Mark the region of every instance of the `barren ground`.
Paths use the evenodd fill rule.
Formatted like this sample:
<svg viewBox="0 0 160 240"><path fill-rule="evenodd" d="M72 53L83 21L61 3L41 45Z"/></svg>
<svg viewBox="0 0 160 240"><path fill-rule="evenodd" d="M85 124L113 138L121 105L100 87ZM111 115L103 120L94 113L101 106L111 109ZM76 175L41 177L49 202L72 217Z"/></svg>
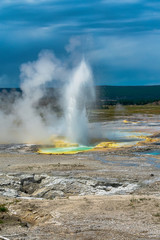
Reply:
<svg viewBox="0 0 160 240"><path fill-rule="evenodd" d="M100 240L114 239L119 240L135 240L160 239L160 174L159 170L160 160L160 155L154 156L146 155L145 152L155 150L160 150L159 142L154 143L149 142L138 146L126 147L115 149L106 149L102 151L97 151L81 153L74 155L42 155L34 153L33 149L23 146L13 151L6 150L7 146L1 146L0 159L0 235L10 240L53 240L76 239L87 240L91 239ZM11 150L11 145L7 148Z"/></svg>

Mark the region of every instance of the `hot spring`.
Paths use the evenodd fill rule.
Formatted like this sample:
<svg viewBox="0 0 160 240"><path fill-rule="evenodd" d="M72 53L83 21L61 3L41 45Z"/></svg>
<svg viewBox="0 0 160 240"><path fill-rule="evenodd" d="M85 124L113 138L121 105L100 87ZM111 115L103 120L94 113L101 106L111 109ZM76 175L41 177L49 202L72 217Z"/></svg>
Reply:
<svg viewBox="0 0 160 240"><path fill-rule="evenodd" d="M126 127L126 121L114 121L109 122L105 125L101 125L99 122L91 123L89 122L89 118L90 110L88 106L93 106L95 99L95 93L92 74L91 70L85 60L83 59L80 63L72 72L69 77L68 83L64 86L64 101L62 106L63 112L63 128L61 128L61 131L52 138L52 147L43 147L39 149L38 153L49 154L75 154L81 152L100 150L105 150L108 148L116 148L124 146L129 146L134 145L143 140L147 137L148 133L143 133L143 137L141 132L135 132L129 128L133 124L128 122Z"/></svg>
<svg viewBox="0 0 160 240"><path fill-rule="evenodd" d="M102 124L98 123L100 129L100 124L101 126L101 130L103 134L101 132L101 137L97 138L90 138L90 142L86 145L82 145L82 144L68 142L66 139L56 139L56 137L53 141L53 146L46 147L41 147L38 152L44 154L76 154L81 152L96 151L105 151L108 149L114 149L122 147L127 147L135 145L142 141L146 141L148 138L150 134L145 132L136 132L132 130L130 130L130 126L125 126L123 122L124 121L118 121L113 127L113 122L109 122L105 125L107 126L102 126ZM91 126L90 125L96 125L92 123L89 124L90 128ZM119 127L123 128L121 129L123 130L119 130ZM89 131L90 133L90 129L89 127Z"/></svg>
<svg viewBox="0 0 160 240"><path fill-rule="evenodd" d="M15 92L8 94L0 94L0 101L1 105L0 112L0 144L34 144L43 146L39 149L39 153L52 154L71 154L85 151L102 150L109 148L115 148L126 145L126 146L135 144L142 139L142 133L133 131L132 127L132 123L121 121L108 121L105 115L105 122L100 122L96 116L94 121L89 121L95 101L95 91L92 71L87 61L83 58L77 65L73 64L72 67L59 59L50 51L42 51L39 55L37 60L22 64L20 68L21 92ZM46 95L46 88L53 85L60 86L58 98L56 101L58 105L58 112L53 106L53 100L49 100L48 104L41 105L40 102Z"/></svg>

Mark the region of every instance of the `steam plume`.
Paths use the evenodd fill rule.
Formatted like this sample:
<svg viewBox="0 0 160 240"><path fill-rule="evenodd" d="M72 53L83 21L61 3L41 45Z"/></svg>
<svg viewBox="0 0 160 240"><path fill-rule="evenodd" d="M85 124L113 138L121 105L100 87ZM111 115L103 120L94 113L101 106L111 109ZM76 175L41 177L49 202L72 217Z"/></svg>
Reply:
<svg viewBox="0 0 160 240"><path fill-rule="evenodd" d="M94 91L92 77L91 71L87 65L84 59L83 59L79 66L75 69L73 71L65 92L65 100L66 98L65 105L65 109L64 109L66 120L67 133L66 135L69 140L85 144L88 142L89 135L88 130L88 120L86 110L86 104L94 100Z"/></svg>
<svg viewBox="0 0 160 240"><path fill-rule="evenodd" d="M89 137L88 128L88 122L86 110L86 106L88 102L94 99L94 91L91 71L84 59L81 62L76 68L72 69L67 68L64 63L57 59L54 54L48 51L44 51L39 54L37 61L25 63L21 65L20 70L21 86L22 94L14 93L14 95L7 96L7 102L2 93L0 97L0 133L1 131L0 139L0 143L47 143L53 134L57 134L65 136L71 141L81 143L87 143ZM61 116L59 118L56 111L52 111L49 105L42 107L38 107L39 102L44 97L46 85L53 83L53 81L58 83L62 90L59 102L62 112Z"/></svg>

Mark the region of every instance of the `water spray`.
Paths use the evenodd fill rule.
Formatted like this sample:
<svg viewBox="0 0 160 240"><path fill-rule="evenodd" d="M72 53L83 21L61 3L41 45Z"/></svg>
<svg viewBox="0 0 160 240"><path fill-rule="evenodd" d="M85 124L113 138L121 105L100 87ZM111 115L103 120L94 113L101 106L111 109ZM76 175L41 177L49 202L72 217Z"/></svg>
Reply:
<svg viewBox="0 0 160 240"><path fill-rule="evenodd" d="M64 109L66 125L66 137L69 141L74 142L81 144L88 144L89 138L88 124L88 120L86 108L87 108L87 104L93 102L95 97L95 95L92 75L91 71L84 58L76 69L74 69L69 80L69 84L67 84L65 91L65 102Z"/></svg>

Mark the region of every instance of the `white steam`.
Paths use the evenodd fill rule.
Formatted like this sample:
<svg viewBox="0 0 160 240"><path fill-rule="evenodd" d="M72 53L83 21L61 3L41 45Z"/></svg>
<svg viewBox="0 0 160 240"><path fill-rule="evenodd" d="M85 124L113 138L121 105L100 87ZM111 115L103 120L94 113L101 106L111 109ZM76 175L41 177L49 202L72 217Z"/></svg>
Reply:
<svg viewBox="0 0 160 240"><path fill-rule="evenodd" d="M94 99L94 92L92 74L90 69L83 59L77 68L72 69L66 68L50 51L44 51L39 54L37 61L22 64L20 69L21 85L22 94L14 93L13 97L11 93L9 98L6 94L5 98L1 93L0 100L0 143L49 143L49 140L52 135L57 135L65 136L70 141L86 144L89 138L88 127L88 121L86 109L87 104ZM49 103L42 107L39 103L44 96L46 87L47 85L52 83L54 80L61 89L61 93L59 101L61 112L60 116L58 117L58 112L53 110L51 107L54 103Z"/></svg>
<svg viewBox="0 0 160 240"><path fill-rule="evenodd" d="M85 145L88 141L89 136L88 129L88 120L86 110L86 104L94 100L94 91L92 77L91 71L84 60L82 60L82 61L78 67L74 70L71 76L69 83L66 88L65 95L65 101L64 110L65 114L67 131L66 133L67 139L74 142L85 143Z"/></svg>

